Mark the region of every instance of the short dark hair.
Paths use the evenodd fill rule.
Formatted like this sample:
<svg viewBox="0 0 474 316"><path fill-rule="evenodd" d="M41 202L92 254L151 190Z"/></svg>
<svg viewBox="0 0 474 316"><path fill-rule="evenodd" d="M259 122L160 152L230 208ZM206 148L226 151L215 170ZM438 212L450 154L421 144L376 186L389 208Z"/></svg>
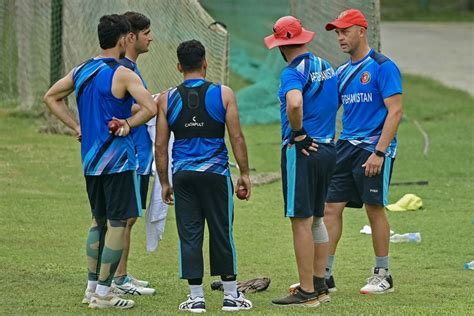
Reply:
<svg viewBox="0 0 474 316"><path fill-rule="evenodd" d="M123 14L126 18L127 18L131 25L131 29L130 31L137 35L137 37L139 32L149 28L151 23L149 18L143 14L136 12L133 11L129 11Z"/></svg>
<svg viewBox="0 0 474 316"><path fill-rule="evenodd" d="M191 71L196 70L201 68L205 59L205 48L202 43L194 39L187 41L183 42L178 46L177 50L177 54L178 60L181 66L184 71Z"/></svg>
<svg viewBox="0 0 474 316"><path fill-rule="evenodd" d="M110 15L105 15L101 17L98 26L98 34L100 46L103 49L107 49L115 47L120 37L129 33L131 28L130 24L128 20L125 16L116 14Z"/></svg>

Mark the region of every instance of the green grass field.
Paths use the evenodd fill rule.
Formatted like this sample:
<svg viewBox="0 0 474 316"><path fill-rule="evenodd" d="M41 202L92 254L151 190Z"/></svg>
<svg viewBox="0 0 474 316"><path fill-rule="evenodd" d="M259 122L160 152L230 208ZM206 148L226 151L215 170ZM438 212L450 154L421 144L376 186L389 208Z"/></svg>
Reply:
<svg viewBox="0 0 474 316"><path fill-rule="evenodd" d="M421 232L422 244L395 244L391 246L391 263L396 292L381 296L362 296L357 293L368 275L373 259L370 237L359 233L360 228L368 222L363 211L350 209L345 210L345 226L335 265L335 274L338 290L332 297L333 302L318 309L280 309L272 306L270 300L285 293L287 286L297 280L289 221L283 217L280 183L256 187L249 202L236 201L234 234L238 257L239 280L268 275L273 280L268 291L247 296L255 303L252 313L268 315L302 313L316 313L334 315L426 314L457 315L474 314L474 271L463 271L463 263L474 259L474 246L473 173L474 100L463 92L446 88L435 82L415 76L404 76L404 105L407 118L401 124L399 134L399 152L392 181L429 180L429 186L392 186L389 200L394 201L406 193L415 193L423 198L425 209L417 212L388 214L394 232ZM80 304L86 281L84 244L90 220L89 208L79 159L79 144L71 137L36 133L41 123L39 119L16 114L9 107L0 107L0 216L1 220L0 247L0 269L3 281L0 298L1 314L101 314L106 312L92 311ZM136 298L137 306L125 314L175 314L179 303L186 298L187 283L178 279L177 237L174 212L170 211L165 236L156 253L147 254L145 250L145 230L143 220L139 221L134 229L129 269L133 275L150 280L157 290L157 296ZM260 172L279 171L279 125L245 126L251 165ZM222 293L211 292L208 285L213 278L204 278L208 312L220 312ZM417 119L431 138L428 157L422 156L423 138L413 123Z"/></svg>

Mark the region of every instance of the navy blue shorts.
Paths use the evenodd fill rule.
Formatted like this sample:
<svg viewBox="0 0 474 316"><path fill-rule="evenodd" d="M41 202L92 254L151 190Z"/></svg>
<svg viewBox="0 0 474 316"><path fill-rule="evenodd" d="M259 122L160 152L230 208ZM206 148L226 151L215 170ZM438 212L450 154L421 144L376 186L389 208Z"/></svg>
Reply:
<svg viewBox="0 0 474 316"><path fill-rule="evenodd" d="M90 203L92 213L94 217L104 217L113 220L123 220L136 217L141 214L140 190L136 173L135 171L128 171L124 172L107 175L91 176L85 176L86 183L86 187Z"/></svg>
<svg viewBox="0 0 474 316"><path fill-rule="evenodd" d="M382 171L379 175L372 177L365 176L365 168L361 166L367 161L372 152L358 147L345 140L339 140L336 145L337 151L337 162L335 171L330 184L326 202L330 203L347 202L347 207L356 208L361 208L364 203L374 205L382 205L384 206L388 204L388 193L391 176L393 168L394 158L386 157L382 167Z"/></svg>
<svg viewBox="0 0 474 316"><path fill-rule="evenodd" d="M336 163L336 150L334 144L323 144L319 143L318 152L311 152L309 157L296 150L295 145L288 148L287 144L282 148L281 163L282 179L285 217L306 218L314 216L323 217L326 198L329 185Z"/></svg>

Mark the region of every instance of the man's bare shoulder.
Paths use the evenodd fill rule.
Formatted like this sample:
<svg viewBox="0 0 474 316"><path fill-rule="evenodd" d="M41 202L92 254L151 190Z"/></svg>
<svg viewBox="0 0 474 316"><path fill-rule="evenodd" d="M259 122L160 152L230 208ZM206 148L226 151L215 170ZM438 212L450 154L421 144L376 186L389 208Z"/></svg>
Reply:
<svg viewBox="0 0 474 316"><path fill-rule="evenodd" d="M233 90L231 90L233 89L225 85L221 85L221 88L223 95L224 93L229 94L234 94Z"/></svg>
<svg viewBox="0 0 474 316"><path fill-rule="evenodd" d="M128 68L124 66L120 65L115 72L115 75L117 79L132 80L139 78L137 74L135 72Z"/></svg>
<svg viewBox="0 0 474 316"><path fill-rule="evenodd" d="M168 96L171 89L169 89L160 93L160 94L158 98L158 106L160 107L164 107L166 110L167 104Z"/></svg>

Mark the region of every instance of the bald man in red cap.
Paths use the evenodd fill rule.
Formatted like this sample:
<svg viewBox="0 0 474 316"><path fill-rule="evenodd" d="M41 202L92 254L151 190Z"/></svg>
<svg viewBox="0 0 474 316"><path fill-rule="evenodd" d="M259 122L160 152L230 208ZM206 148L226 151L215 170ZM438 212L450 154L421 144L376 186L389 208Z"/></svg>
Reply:
<svg viewBox="0 0 474 316"><path fill-rule="evenodd" d="M273 34L264 39L266 45L269 49L278 47L284 59L289 64L281 71L279 96L281 116L282 147L281 158L284 205L285 216L291 220L295 253L300 282L292 287L288 296L271 301L274 305L285 306L298 306L317 307L322 302L330 302L328 288L324 280L328 249L328 234L323 220L325 200L330 180L335 167L336 155L334 142L335 130L335 120L338 107L337 82L335 72L329 63L310 52L307 45L315 36L314 32L304 29L296 17L286 16L279 19L273 27Z"/></svg>
<svg viewBox="0 0 474 316"><path fill-rule="evenodd" d="M325 212L325 219L329 235L329 254L326 272L326 278L331 289L335 289L335 285L332 270L337 245L342 233L342 214L345 207L360 208L364 205L372 230L372 238L375 257L375 262L366 285L360 289L360 294L382 294L394 291L392 276L389 272L389 243L390 229L384 208L388 201L388 190L397 147L396 133L402 116L402 88L400 71L390 59L369 47L367 36L368 21L360 10L350 9L341 13L337 18L326 25L326 31L335 30L342 51L349 54L349 60L337 69L339 95L344 111L342 119L343 126L337 145L337 161L336 168L329 187Z"/></svg>

